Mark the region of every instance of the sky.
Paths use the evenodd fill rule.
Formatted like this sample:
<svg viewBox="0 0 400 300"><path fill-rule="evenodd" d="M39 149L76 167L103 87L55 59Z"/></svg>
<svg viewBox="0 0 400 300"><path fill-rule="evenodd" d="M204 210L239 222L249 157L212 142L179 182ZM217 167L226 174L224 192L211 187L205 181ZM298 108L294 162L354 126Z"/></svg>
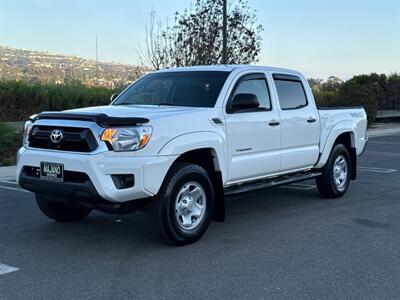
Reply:
<svg viewBox="0 0 400 300"><path fill-rule="evenodd" d="M248 0L249 6L257 10L257 21L264 27L259 65L283 67L299 70L309 77L326 79L330 74L346 80L356 74L376 72L389 74L400 71L400 0ZM18 48L53 52L91 58L96 56L95 45L96 35L98 36L99 60L121 63L140 64L138 49L144 45L144 28L149 19L149 12L154 9L159 19L172 21L175 12L190 8L191 0L50 0L0 0L0 45Z"/></svg>

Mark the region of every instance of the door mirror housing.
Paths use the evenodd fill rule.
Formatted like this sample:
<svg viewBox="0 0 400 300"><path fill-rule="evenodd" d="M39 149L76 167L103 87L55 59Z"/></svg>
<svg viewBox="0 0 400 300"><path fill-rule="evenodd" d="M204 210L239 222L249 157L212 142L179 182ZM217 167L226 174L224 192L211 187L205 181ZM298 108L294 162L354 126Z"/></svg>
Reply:
<svg viewBox="0 0 400 300"><path fill-rule="evenodd" d="M119 94L117 93L113 93L115 94L112 94L110 98L110 102L112 102L117 98Z"/></svg>
<svg viewBox="0 0 400 300"><path fill-rule="evenodd" d="M256 109L259 107L259 102L257 96L254 94L246 93L242 93L240 94L236 94L233 99L232 102L231 107L233 111L247 110Z"/></svg>

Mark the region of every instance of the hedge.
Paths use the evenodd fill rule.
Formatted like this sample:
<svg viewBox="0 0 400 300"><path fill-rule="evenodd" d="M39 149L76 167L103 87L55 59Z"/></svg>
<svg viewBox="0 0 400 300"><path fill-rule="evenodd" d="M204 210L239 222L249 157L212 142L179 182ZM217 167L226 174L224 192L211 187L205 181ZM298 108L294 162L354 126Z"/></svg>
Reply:
<svg viewBox="0 0 400 300"><path fill-rule="evenodd" d="M393 74L389 75L372 73L368 75L358 75L345 82L340 81L338 78L330 77L326 82L322 83L318 80L313 79L309 80L313 87L313 92L318 106L363 106L367 113L369 125L374 122L378 110L393 110L400 109L400 74Z"/></svg>
<svg viewBox="0 0 400 300"><path fill-rule="evenodd" d="M108 104L110 96L114 93L119 92L122 88L112 90L101 87L88 87L83 85L79 82L72 82L61 85L51 84L29 83L21 81L0 81L0 121L21 121L25 120L32 114L47 110L56 111L81 107L104 105ZM364 106L367 112L369 124L375 120L377 110L394 109L400 109L400 74L393 74L389 75L372 73L368 75L361 75L355 76L349 80L344 82L335 77L331 77L326 81L311 79L309 80L318 106L344 106L355 105Z"/></svg>
<svg viewBox="0 0 400 300"><path fill-rule="evenodd" d="M4 166L11 165L15 164L15 155L19 147L21 147L22 141L22 132L18 133L13 129L4 123L0 123L0 166Z"/></svg>
<svg viewBox="0 0 400 300"><path fill-rule="evenodd" d="M378 109L378 99L371 92L369 88L359 85L353 82L346 82L341 86L340 90L336 93L328 91L315 91L314 95L317 106L321 107L342 106L362 106L366 111L369 125L373 123L376 117Z"/></svg>
<svg viewBox="0 0 400 300"><path fill-rule="evenodd" d="M61 85L51 84L42 84L36 83L32 84L21 81L0 81L0 121L22 121L27 119L31 115L43 111L56 111L82 107L105 105L109 103L110 96L119 90L112 90L100 87L87 87L77 82L72 82L68 84Z"/></svg>

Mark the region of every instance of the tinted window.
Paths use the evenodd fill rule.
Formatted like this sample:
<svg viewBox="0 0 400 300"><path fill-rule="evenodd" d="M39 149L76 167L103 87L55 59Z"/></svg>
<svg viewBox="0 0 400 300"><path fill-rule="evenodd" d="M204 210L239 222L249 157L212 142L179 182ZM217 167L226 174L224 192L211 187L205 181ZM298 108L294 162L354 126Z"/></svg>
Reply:
<svg viewBox="0 0 400 300"><path fill-rule="evenodd" d="M271 109L271 104L267 85L265 79L250 79L240 82L239 84L235 91L234 96L237 94L255 94L257 97L260 104L259 108Z"/></svg>
<svg viewBox="0 0 400 300"><path fill-rule="evenodd" d="M179 106L202 107L214 107L216 101L229 72L195 71L191 72L167 72L150 74L139 80L126 90L122 95L118 97L114 105L127 105L131 104L140 105L170 105Z"/></svg>
<svg viewBox="0 0 400 300"><path fill-rule="evenodd" d="M276 86L277 91L281 108L284 109L289 109L300 108L307 105L307 101L305 93L301 81L292 81L275 79L274 81Z"/></svg>

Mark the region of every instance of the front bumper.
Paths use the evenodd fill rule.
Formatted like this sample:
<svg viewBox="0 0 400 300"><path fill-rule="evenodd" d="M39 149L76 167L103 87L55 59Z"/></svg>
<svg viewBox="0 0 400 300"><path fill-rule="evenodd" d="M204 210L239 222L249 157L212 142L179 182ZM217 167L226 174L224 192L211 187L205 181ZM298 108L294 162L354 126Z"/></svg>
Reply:
<svg viewBox="0 0 400 300"><path fill-rule="evenodd" d="M95 203L104 200L99 194L92 183L88 177L84 180L78 182L76 181L55 182L51 181L41 180L39 175L36 171L32 171L36 167L24 167L19 176L19 182L20 186L27 190L37 193L47 195L54 195L66 198L73 199L82 200L87 202L91 202Z"/></svg>
<svg viewBox="0 0 400 300"><path fill-rule="evenodd" d="M20 186L34 192L43 193L49 195L56 195L73 198L99 198L114 202L123 202L150 197L156 195L170 167L175 160L177 156L153 156L141 157L132 152L119 153L113 152L108 152L93 154L84 154L64 152L60 151L42 150L21 148L18 153L18 160L16 177ZM23 171L25 167L40 167L40 163L44 161L64 164L64 170L67 171L85 173L90 180L80 184L68 182L50 184L32 176L28 176ZM135 183L133 187L124 189L117 189L112 179L111 175L118 175L120 174L133 174L135 178Z"/></svg>

